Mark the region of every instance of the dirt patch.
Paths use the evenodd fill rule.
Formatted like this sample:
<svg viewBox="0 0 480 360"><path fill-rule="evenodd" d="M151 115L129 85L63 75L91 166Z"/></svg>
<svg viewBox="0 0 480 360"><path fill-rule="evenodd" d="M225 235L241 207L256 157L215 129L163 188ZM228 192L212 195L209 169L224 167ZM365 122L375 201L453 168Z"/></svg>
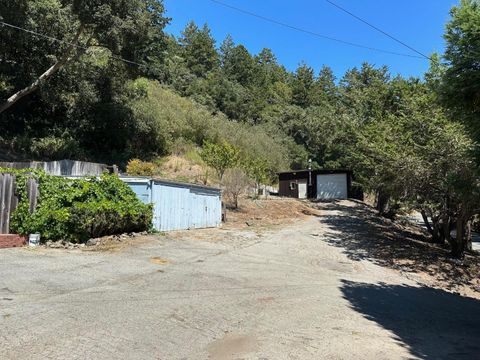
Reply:
<svg viewBox="0 0 480 360"><path fill-rule="evenodd" d="M151 263L159 265L166 265L170 263L171 262L167 259L166 259L159 257L151 257L150 260Z"/></svg>
<svg viewBox="0 0 480 360"><path fill-rule="evenodd" d="M119 252L124 251L131 247L149 243L153 241L158 241L158 236L154 235L137 235L139 236L118 238L113 236L108 236L97 239L98 241L95 246L89 246L82 248L82 251L101 252Z"/></svg>
<svg viewBox="0 0 480 360"><path fill-rule="evenodd" d="M235 210L227 210L227 222L222 224L220 228L199 229L191 230L181 230L168 233L168 237L173 239L180 240L187 238L198 241L216 242L228 240L229 243L240 242L258 239L267 232L277 230L290 224L305 220L312 216L319 217L321 212L315 208L311 207L311 203L294 199L280 199L276 198L272 199L254 200L246 198L241 200L239 209Z"/></svg>
<svg viewBox="0 0 480 360"><path fill-rule="evenodd" d="M267 227L288 224L305 219L311 216L320 216L321 212L318 209L312 208L309 202L292 199L285 199L272 198L259 200L241 199L239 209L227 211L227 222L222 226L226 229L234 229L252 227Z"/></svg>
<svg viewBox="0 0 480 360"><path fill-rule="evenodd" d="M209 358L213 360L228 359L239 359L248 353L255 352L258 347L256 339L251 336L230 334L226 334L223 338L214 341L208 346Z"/></svg>

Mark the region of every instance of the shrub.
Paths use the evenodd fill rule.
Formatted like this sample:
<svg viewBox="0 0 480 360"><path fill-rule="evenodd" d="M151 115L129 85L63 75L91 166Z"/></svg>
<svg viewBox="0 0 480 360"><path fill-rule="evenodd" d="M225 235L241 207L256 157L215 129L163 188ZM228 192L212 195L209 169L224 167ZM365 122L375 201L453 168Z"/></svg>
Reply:
<svg viewBox="0 0 480 360"><path fill-rule="evenodd" d="M151 162L148 162L142 161L138 159L133 159L128 162L127 167L127 174L129 175L140 176L152 176L157 172L157 168L155 164Z"/></svg>
<svg viewBox="0 0 480 360"><path fill-rule="evenodd" d="M65 135L60 137L54 136L50 136L39 138L32 139L30 150L31 154L38 158L52 160L60 160L69 158L74 157L78 158L81 153L80 147L77 141L68 135Z"/></svg>
<svg viewBox="0 0 480 360"><path fill-rule="evenodd" d="M171 147L171 154L176 156L180 156L185 154L195 149L195 144L192 142L183 138L184 137L178 137L173 143Z"/></svg>
<svg viewBox="0 0 480 360"><path fill-rule="evenodd" d="M17 189L20 199L18 207L12 216L11 228L19 234L26 235L33 233L40 233L43 240L68 240L74 242L83 242L90 238L127 232L150 230L151 226L153 213L152 206L143 204L126 184L114 175L105 174L98 178L90 178L73 180L60 177L50 176L41 171L26 171L17 172ZM26 185L27 177L36 177L39 184L39 196L36 209L30 214Z"/></svg>

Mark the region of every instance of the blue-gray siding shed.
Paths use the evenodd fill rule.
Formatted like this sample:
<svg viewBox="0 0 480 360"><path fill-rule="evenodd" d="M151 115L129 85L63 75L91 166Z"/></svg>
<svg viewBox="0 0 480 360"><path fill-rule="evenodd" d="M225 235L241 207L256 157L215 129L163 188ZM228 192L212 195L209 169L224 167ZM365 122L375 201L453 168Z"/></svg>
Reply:
<svg viewBox="0 0 480 360"><path fill-rule="evenodd" d="M125 181L143 203L148 204L152 202L152 180L145 178L122 178L123 181Z"/></svg>
<svg viewBox="0 0 480 360"><path fill-rule="evenodd" d="M125 177L121 180L124 180L144 203L153 203L154 207L154 215L153 222L154 228L160 231L166 231L199 228L217 227L221 225L222 210L221 201L221 190L219 189L190 184L180 183L162 180L155 180L144 178L132 178Z"/></svg>

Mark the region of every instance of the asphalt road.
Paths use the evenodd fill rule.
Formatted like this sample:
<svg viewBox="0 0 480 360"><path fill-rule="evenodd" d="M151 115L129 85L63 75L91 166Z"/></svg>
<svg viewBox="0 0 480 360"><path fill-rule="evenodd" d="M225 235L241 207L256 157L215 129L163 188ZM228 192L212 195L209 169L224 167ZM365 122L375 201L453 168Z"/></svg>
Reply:
<svg viewBox="0 0 480 360"><path fill-rule="evenodd" d="M201 232L203 240L197 239L199 232L191 232L181 240L163 236L143 241L122 251L109 253L44 249L9 249L0 251L0 359L351 359L480 359L480 302L442 291L418 286L395 271L377 266L367 260L352 260L341 247L331 245L331 240L341 240L349 214L348 207L331 208L323 216L258 235L252 230L234 232L216 229ZM210 234L217 241L205 241Z"/></svg>

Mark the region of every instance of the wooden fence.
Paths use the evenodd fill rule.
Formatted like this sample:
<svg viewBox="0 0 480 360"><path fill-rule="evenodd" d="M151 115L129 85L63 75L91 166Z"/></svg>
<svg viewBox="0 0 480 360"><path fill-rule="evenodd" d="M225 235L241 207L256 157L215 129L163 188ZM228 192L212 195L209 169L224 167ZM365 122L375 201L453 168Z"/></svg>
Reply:
<svg viewBox="0 0 480 360"><path fill-rule="evenodd" d="M48 175L65 176L88 176L86 175L95 176L100 175L105 172L115 172L115 166L108 166L104 164L87 162L72 160L59 160L61 161L41 162L34 161L30 162L0 162L0 168L6 168L23 169L27 168L38 169L43 169Z"/></svg>
<svg viewBox="0 0 480 360"><path fill-rule="evenodd" d="M10 234L10 219L13 212L17 207L19 199L16 193L16 179L14 175L7 173L0 173L0 234ZM27 192L30 205L30 211L33 212L37 204L38 184L33 178L29 178L27 182Z"/></svg>

